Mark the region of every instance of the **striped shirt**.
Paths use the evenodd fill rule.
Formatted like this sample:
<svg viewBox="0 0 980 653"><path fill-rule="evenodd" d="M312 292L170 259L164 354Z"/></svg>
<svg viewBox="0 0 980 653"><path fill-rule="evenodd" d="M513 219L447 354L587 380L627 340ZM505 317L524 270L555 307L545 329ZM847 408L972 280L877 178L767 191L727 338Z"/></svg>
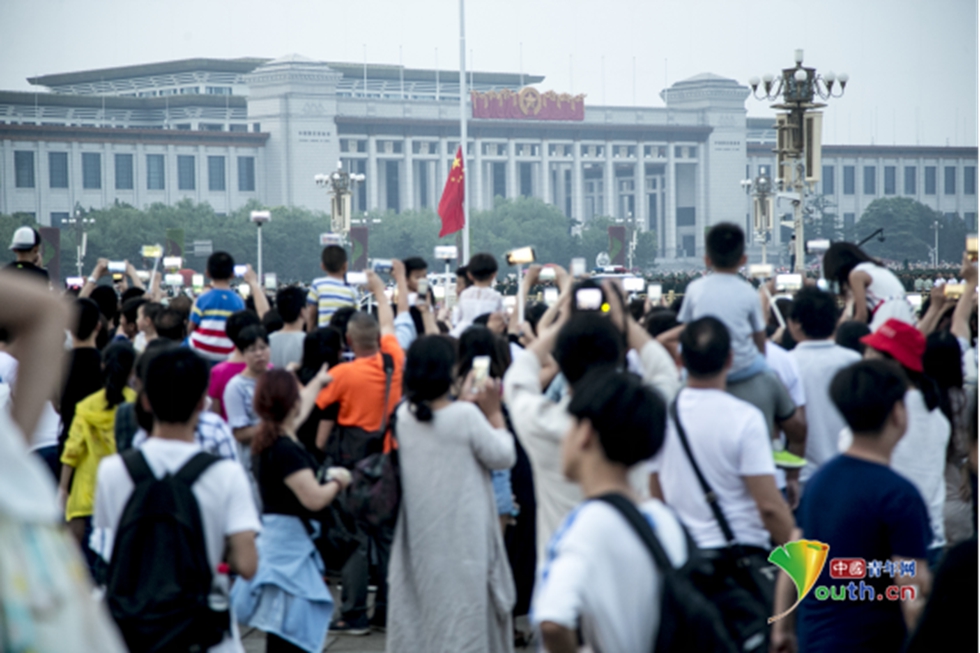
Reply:
<svg viewBox="0 0 980 653"><path fill-rule="evenodd" d="M313 281L307 297L307 303L318 307L318 327L324 327L328 326L331 318L338 309L348 307L358 308L358 293L355 288L347 285L344 281L330 277L323 277Z"/></svg>
<svg viewBox="0 0 980 653"><path fill-rule="evenodd" d="M191 348L209 360L224 361L232 352L235 346L227 335L225 330L227 319L231 314L242 310L246 307L240 296L230 290L214 289L198 297L192 310L190 319L197 326L189 338Z"/></svg>

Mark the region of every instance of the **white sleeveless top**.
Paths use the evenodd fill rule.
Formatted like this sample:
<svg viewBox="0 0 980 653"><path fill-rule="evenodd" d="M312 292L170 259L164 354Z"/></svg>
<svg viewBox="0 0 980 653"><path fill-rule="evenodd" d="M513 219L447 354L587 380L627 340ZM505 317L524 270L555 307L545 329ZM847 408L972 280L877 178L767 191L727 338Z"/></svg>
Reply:
<svg viewBox="0 0 980 653"><path fill-rule="evenodd" d="M906 298L905 288L901 282L892 272L885 268L869 262L858 264L854 269L868 274L871 278L871 282L866 289L866 299L869 316L869 328L873 332L890 318L898 319L911 325L915 325L915 319L912 307Z"/></svg>

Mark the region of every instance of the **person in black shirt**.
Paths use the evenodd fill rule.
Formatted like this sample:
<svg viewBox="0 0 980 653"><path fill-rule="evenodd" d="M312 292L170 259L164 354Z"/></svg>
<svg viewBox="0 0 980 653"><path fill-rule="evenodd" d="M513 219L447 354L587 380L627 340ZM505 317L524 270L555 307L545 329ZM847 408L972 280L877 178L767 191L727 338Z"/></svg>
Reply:
<svg viewBox="0 0 980 653"><path fill-rule="evenodd" d="M82 298L74 301L76 320L71 329L73 348L68 358L66 375L61 394L60 410L62 429L58 443L58 456L60 460L78 402L101 389L104 383L101 354L95 345L103 326L99 309L96 303L90 299Z"/></svg>
<svg viewBox="0 0 980 653"><path fill-rule="evenodd" d="M231 597L238 620L267 631L267 652L322 651L333 610L333 600L322 578L324 563L312 540L314 528L311 521L314 514L329 505L350 483L350 473L344 468L329 468L325 484L316 479L317 462L297 439L296 430L309 414L317 394L330 379L325 367L303 388L292 373L285 370L269 370L258 378L254 395L254 407L261 420L252 442L252 469L259 486L262 505L263 530L257 542L261 564L258 574L250 581L237 583ZM268 615L281 612L269 608L275 602L284 602L291 607L281 623L271 624Z"/></svg>
<svg viewBox="0 0 980 653"><path fill-rule="evenodd" d="M40 253L41 239L39 232L31 227L26 226L16 229L9 249L16 254L16 260L8 265L8 269L24 272L47 284L49 280L48 272L44 268L40 267L41 259Z"/></svg>

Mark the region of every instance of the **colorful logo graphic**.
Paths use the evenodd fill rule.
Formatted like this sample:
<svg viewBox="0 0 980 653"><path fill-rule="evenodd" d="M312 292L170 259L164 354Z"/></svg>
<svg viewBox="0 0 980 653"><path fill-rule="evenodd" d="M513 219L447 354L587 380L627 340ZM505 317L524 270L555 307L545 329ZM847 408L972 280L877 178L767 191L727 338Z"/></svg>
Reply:
<svg viewBox="0 0 980 653"><path fill-rule="evenodd" d="M829 551L829 545L815 540L798 540L784 545L775 549L770 555L768 560L788 574L795 584L798 592L798 599L789 609L782 613L769 618L770 624L784 617L793 611L798 606L811 590L820 576L826 562Z"/></svg>

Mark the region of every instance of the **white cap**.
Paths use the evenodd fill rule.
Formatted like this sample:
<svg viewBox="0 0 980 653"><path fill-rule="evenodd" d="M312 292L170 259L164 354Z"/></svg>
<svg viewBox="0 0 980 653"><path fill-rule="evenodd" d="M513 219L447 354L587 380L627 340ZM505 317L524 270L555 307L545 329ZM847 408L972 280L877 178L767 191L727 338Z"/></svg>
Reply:
<svg viewBox="0 0 980 653"><path fill-rule="evenodd" d="M40 233L31 227L25 226L17 229L14 233L9 250L17 251L24 251L32 249L41 244Z"/></svg>

